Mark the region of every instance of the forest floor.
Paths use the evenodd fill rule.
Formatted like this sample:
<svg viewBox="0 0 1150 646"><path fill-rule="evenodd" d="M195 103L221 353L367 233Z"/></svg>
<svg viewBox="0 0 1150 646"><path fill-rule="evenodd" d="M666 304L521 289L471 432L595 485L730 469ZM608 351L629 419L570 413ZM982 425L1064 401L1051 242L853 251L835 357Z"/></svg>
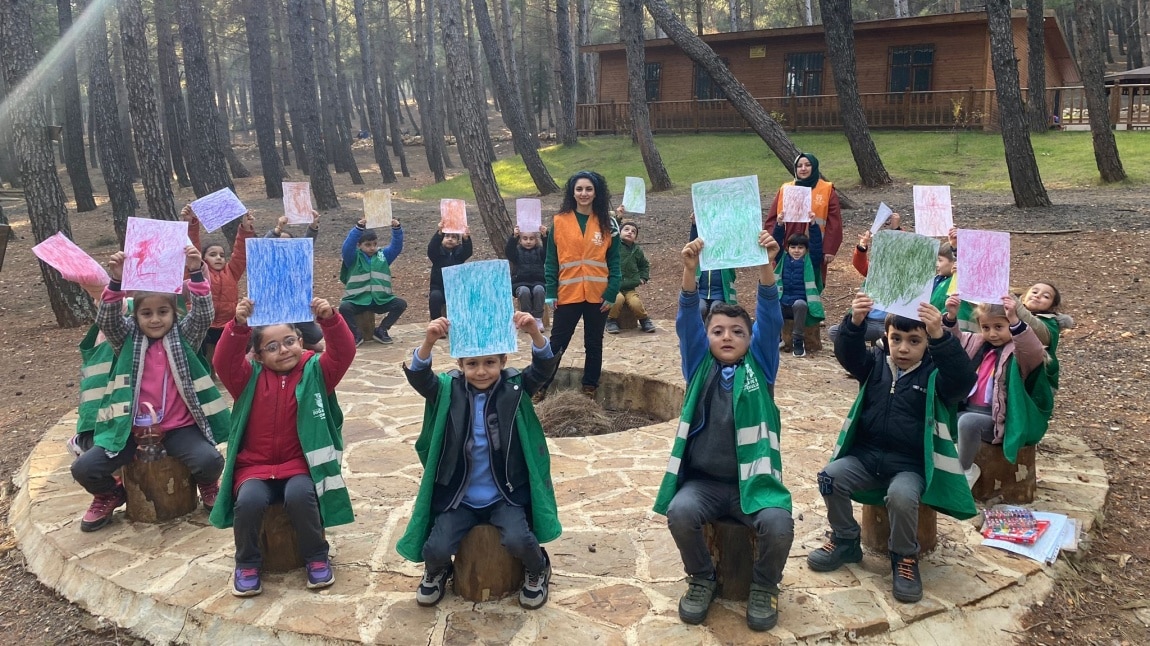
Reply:
<svg viewBox="0 0 1150 646"><path fill-rule="evenodd" d="M1078 327L1064 333L1061 349L1062 387L1053 423L1062 433L1078 433L1105 462L1111 485L1109 498L1085 549L1054 566L1060 574L1052 596L1026 616L1013 634L1020 644L1150 644L1150 490L1145 473L1150 454L1145 432L1150 426L1150 323L1150 291L1142 275L1150 265L1150 204L1145 186L1053 192L1053 209L1016 210L1008 193L955 195L955 220L961 226L1012 231L1013 284L1020 290L1039 280L1055 282ZM86 330L57 328L31 248L33 241L22 201L6 200L1 204L16 228L0 276L0 379L5 395L0 406L0 588L5 591L0 610L0 629L15 643L132 644L141 641L58 597L26 572L6 519L13 492L11 478L45 430L77 404L77 345ZM641 290L654 318L673 319L681 269L678 255L689 230L690 197L649 195L639 240L652 264L652 280ZM423 250L438 221L438 205L404 200L405 193L430 181L420 148L406 149L413 176L396 183L395 215L405 224L406 249L395 265L395 290L410 301L404 322L424 318L429 267ZM830 319L841 318L860 279L849 264L850 244L870 222L878 202L905 202L911 186L901 184L882 190L846 189L864 208L844 213L847 242L832 266L824 299ZM360 190L342 175L335 177L343 208L324 213L316 253L316 294L336 301L340 297L338 249L347 231L361 215ZM100 261L116 250L109 205L104 202L96 212L72 215L75 241ZM237 192L253 212L261 232L271 227L282 210L278 200L265 200L260 176L236 181ZM495 257L477 216L472 218L477 259ZM378 173L371 171L370 147L356 150L369 189L380 186ZM259 167L254 145L239 151L251 168ZM753 295L750 272L742 272L739 292ZM194 198L190 189L177 190L178 206ZM559 197L544 198L544 212L557 209ZM496 147L500 156L511 154L508 141ZM1034 232L1075 229L1070 235Z"/></svg>

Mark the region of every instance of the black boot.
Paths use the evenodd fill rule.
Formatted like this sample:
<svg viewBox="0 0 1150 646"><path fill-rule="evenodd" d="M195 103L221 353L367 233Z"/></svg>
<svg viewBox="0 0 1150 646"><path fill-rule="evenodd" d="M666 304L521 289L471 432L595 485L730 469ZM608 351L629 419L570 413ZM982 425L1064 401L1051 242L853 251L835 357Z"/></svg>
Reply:
<svg viewBox="0 0 1150 646"><path fill-rule="evenodd" d="M851 539L845 539L832 535L822 547L809 553L807 561L811 570L822 572L827 572L836 570L846 563L859 563L862 559L862 553L859 538Z"/></svg>
<svg viewBox="0 0 1150 646"><path fill-rule="evenodd" d="M919 565L917 555L902 556L890 551L893 583L893 596L900 602L912 603L920 601L923 595L922 583L919 571Z"/></svg>

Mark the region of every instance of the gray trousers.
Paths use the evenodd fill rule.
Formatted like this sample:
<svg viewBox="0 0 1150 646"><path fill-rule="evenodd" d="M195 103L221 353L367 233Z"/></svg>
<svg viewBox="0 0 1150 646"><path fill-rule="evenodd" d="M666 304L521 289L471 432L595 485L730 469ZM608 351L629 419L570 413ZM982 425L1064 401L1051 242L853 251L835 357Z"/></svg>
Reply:
<svg viewBox="0 0 1150 646"><path fill-rule="evenodd" d="M702 480L687 480L678 490L670 503L667 513L668 526L680 552L686 573L691 576L707 578L714 574L715 568L704 537L703 526L722 517L729 517L755 530L758 540L758 553L752 571L752 583L778 588L794 537L794 523L790 513L780 508L765 508L749 515L741 511L738 485Z"/></svg>
<svg viewBox="0 0 1150 646"><path fill-rule="evenodd" d="M168 455L184 463L197 483L208 484L218 480L224 468L224 459L217 448L205 438L199 427L193 425L165 431L162 440L163 446ZM113 457L109 457L103 447L95 446L87 450L72 463L71 470L74 479L89 493L95 495L109 493L116 487L113 472L134 460L137 446L130 434L125 447Z"/></svg>
<svg viewBox="0 0 1150 646"><path fill-rule="evenodd" d="M791 305L782 305L783 319L791 319L795 321L792 331L792 339L804 339L805 323L808 311L808 302L802 299L794 301Z"/></svg>
<svg viewBox="0 0 1150 646"><path fill-rule="evenodd" d="M545 301L545 289L543 285L535 285L533 286L521 285L515 290L515 295L518 300L519 306L519 311L530 312L534 318L540 319L543 317Z"/></svg>
<svg viewBox="0 0 1150 646"><path fill-rule="evenodd" d="M958 456L963 469L969 469L973 463L981 444L985 442L989 443L994 441L995 426L993 417L989 414L977 411L961 411L958 416Z"/></svg>
<svg viewBox="0 0 1150 646"><path fill-rule="evenodd" d="M889 479L876 476L866 470L860 460L849 455L830 462L818 476L818 486L826 504L828 520L835 537L847 540L859 539L860 527L853 517L851 492L887 488L885 503L891 528L888 550L902 556L913 556L918 554L920 548L917 538L918 510L921 497L925 487L924 477L916 473L907 471L898 473Z"/></svg>
<svg viewBox="0 0 1150 646"><path fill-rule="evenodd" d="M264 513L271 504L282 503L296 534L300 555L306 563L327 560L329 553L329 544L324 538L322 523L314 483L309 475L301 474L285 480L271 480L247 479L240 487L234 504L234 536L236 547L235 559L237 568L261 568L263 559L258 546Z"/></svg>
<svg viewBox="0 0 1150 646"><path fill-rule="evenodd" d="M436 516L428 539L425 543L422 552L427 572L436 572L451 564L451 557L457 553L460 544L469 531L479 524L488 523L500 530L501 544L514 557L522 561L525 570L531 573L540 573L544 567L544 556L536 537L528 526L525 507L512 505L505 500L501 500L478 510L462 504L455 509L442 512Z"/></svg>

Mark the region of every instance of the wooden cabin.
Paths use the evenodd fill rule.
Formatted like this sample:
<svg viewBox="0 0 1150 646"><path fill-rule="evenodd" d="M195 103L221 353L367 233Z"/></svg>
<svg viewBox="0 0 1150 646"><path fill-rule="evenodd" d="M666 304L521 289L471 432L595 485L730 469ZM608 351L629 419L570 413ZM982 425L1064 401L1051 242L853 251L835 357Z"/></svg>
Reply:
<svg viewBox="0 0 1150 646"><path fill-rule="evenodd" d="M986 12L967 12L916 17L855 22L854 29L858 86L871 128L993 127L998 123ZM760 104L788 129L839 129L841 122L822 25L710 34L702 37ZM743 130L748 127L707 74L669 39L646 40L645 59L646 91L655 131ZM628 132L626 54L622 43L583 46L580 51L598 53L598 103L578 105L578 128L583 133ZM1079 84L1078 69L1052 11L1045 16L1046 80L1052 113L1058 109L1061 88ZM1012 18L1021 85L1026 88L1028 47L1025 11L1015 11Z"/></svg>

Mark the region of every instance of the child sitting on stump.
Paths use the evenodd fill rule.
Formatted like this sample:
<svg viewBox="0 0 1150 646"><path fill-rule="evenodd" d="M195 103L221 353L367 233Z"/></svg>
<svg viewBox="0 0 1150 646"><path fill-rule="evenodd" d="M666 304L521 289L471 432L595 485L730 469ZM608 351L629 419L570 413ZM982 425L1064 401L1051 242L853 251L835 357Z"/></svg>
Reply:
<svg viewBox="0 0 1150 646"><path fill-rule="evenodd" d="M619 293L609 312L605 330L611 334L619 334L618 319L624 308L630 309L638 321L643 332L652 333L656 331L656 326L649 316L636 290L639 286L647 283L650 278L650 265L642 249L636 242L639 229L638 224L632 221L626 221L621 224L619 238L621 242L620 255L621 280Z"/></svg>
<svg viewBox="0 0 1150 646"><path fill-rule="evenodd" d="M391 265L402 251L404 237L400 222L393 218L391 222L391 243L385 248L380 250L377 232L366 228L366 219L361 219L350 231L342 246L340 280L345 286L345 291L338 310L355 336L356 347L363 342L355 317L366 311L386 315L373 332L373 339L382 344L389 344L393 342L388 332L406 309L408 303L394 294Z"/></svg>
<svg viewBox="0 0 1150 646"><path fill-rule="evenodd" d="M856 295L835 339L835 354L841 365L860 383L859 392L844 425L829 463L817 476L819 491L826 504L831 533L828 542L807 556L809 568L825 573L862 560L860 528L852 512L852 499L870 505L885 505L890 521L889 555L892 569L894 598L902 602L918 602L922 597L922 582L919 574L917 528L920 502L955 518L966 519L977 512L958 461L955 443L955 405L974 386L975 374L959 342L943 331L942 314L927 302L918 306L920 321L888 313L886 320L886 347L867 348L865 337L867 315L875 305L869 296L861 292Z"/></svg>
<svg viewBox="0 0 1150 646"><path fill-rule="evenodd" d="M794 320L792 334L793 356L800 357L806 356L804 332L806 327L817 326L825 317L821 296L823 288L821 273L816 269L822 266L824 254L822 228L826 221L812 220L808 234L799 232L791 234L786 241L785 255L781 249L776 260L775 273L782 283L780 296L783 318ZM782 222L776 222L772 235L781 248L784 243L784 226Z"/></svg>
<svg viewBox="0 0 1150 646"><path fill-rule="evenodd" d="M543 431L530 399L555 369L557 359L530 312L515 312L514 325L532 338L532 364L523 372L506 368L506 353L459 358L458 369L436 375L431 368L431 352L435 343L449 333L449 320L443 317L429 323L424 341L413 353L410 366L403 366L409 382L427 401L423 426L415 447L424 469L411 520L396 547L400 555L412 562L425 562L425 571L415 597L420 606L434 606L442 599L452 572L452 559L469 530L485 522L499 529L504 548L524 565L524 582L518 601L523 608L537 609L547 601L551 562L540 544L556 539L561 532L550 474L550 462Z"/></svg>
<svg viewBox="0 0 1150 646"><path fill-rule="evenodd" d="M689 587L678 603L679 617L687 624L701 624L718 589L715 567L704 536L704 526L726 516L754 529L758 539L758 553L752 570L750 594L746 609L748 627L759 632L777 625L779 585L793 539L794 525L791 515L791 495L781 481L781 457L779 451L780 417L771 392L779 361L778 342L782 321L771 261L760 268L755 324L742 307L718 302L707 315L705 327L699 313L696 271L704 241L697 238L683 248L684 268L676 324L687 390L672 454L654 505L654 512L667 515L668 525L683 560ZM765 230L758 239L772 259L779 246Z"/></svg>

